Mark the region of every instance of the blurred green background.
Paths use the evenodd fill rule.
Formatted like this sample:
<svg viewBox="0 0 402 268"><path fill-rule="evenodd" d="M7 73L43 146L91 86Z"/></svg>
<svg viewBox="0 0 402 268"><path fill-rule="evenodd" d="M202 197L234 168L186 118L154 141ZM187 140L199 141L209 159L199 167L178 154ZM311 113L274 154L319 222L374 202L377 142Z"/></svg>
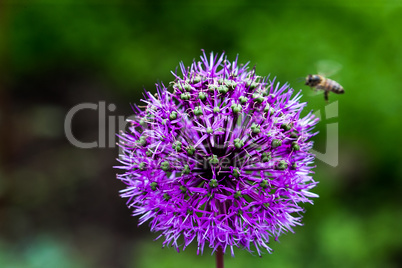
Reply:
<svg viewBox="0 0 402 268"><path fill-rule="evenodd" d="M156 82L162 81L166 84L174 78L170 72L182 61L187 65L199 57L201 50L227 53L230 60L239 55L239 61L256 65L257 74L276 76L281 83L288 82L297 90L303 89L303 100L309 102L308 110L321 111L322 119L318 127L320 134L314 138L316 151L325 152L327 124L337 123L339 127L339 163L335 168L318 159L315 177L320 183L314 190L320 197L313 206L307 205L303 226L273 242L274 253L261 258L237 249L235 258L225 257L227 267L402 267L402 160L400 134L402 130L401 117L402 77L402 4L400 0L264 1L233 0L229 1L192 1L32 0L28 1L0 1L0 144L1 148L0 179L0 267L195 267L212 267L216 264L210 250L197 257L194 246L179 254L173 249L161 249L161 241L152 241L157 235L149 232L148 226L137 227L138 218L132 217L117 193L124 185L115 179L117 147L81 149L69 144L64 133L64 119L70 109L81 103L114 104L118 108L105 112L109 118L132 115L129 103L138 103L144 88L154 92ZM330 102L338 105L338 116L326 120L323 95L312 96L312 91L300 82L300 77L317 72L316 63L323 60L337 61L344 67L333 77L344 86L346 93L342 95L330 94ZM88 142L98 140L98 111L86 109L76 113L72 123L73 133L78 140ZM106 123L106 141L114 142L114 136L107 133L118 131L112 124Z"/></svg>

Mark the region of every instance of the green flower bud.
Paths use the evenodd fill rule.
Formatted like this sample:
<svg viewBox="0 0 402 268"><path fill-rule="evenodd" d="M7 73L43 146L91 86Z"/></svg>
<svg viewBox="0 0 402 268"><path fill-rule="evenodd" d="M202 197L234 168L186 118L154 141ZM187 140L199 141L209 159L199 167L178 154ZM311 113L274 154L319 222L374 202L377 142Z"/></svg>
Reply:
<svg viewBox="0 0 402 268"><path fill-rule="evenodd" d="M260 125L258 125L254 123L251 125L251 129L254 134L256 134L260 133L261 129L260 131Z"/></svg>
<svg viewBox="0 0 402 268"><path fill-rule="evenodd" d="M222 85L218 87L218 92L222 94L226 94L228 91L229 90L227 86L223 85Z"/></svg>
<svg viewBox="0 0 402 268"><path fill-rule="evenodd" d="M291 138L297 138L298 136L297 132L293 131L290 135Z"/></svg>
<svg viewBox="0 0 402 268"><path fill-rule="evenodd" d="M184 87L183 89L184 86L180 83L176 83L175 82L174 87L177 87L175 88L182 92L184 91Z"/></svg>
<svg viewBox="0 0 402 268"><path fill-rule="evenodd" d="M236 168L234 168L232 173L233 177L236 177L234 178L238 179L240 175L240 171Z"/></svg>
<svg viewBox="0 0 402 268"><path fill-rule="evenodd" d="M201 82L202 78L199 76L195 76L193 79L193 83L197 84L197 83Z"/></svg>
<svg viewBox="0 0 402 268"><path fill-rule="evenodd" d="M161 169L164 171L169 171L171 167L170 168L170 163L167 161L165 161L161 163Z"/></svg>
<svg viewBox="0 0 402 268"><path fill-rule="evenodd" d="M201 106L196 106L198 107L195 107L193 111L195 116L197 116L202 115L202 111Z"/></svg>
<svg viewBox="0 0 402 268"><path fill-rule="evenodd" d="M209 186L212 188L216 188L218 185L218 183L216 179L211 179L209 183Z"/></svg>
<svg viewBox="0 0 402 268"><path fill-rule="evenodd" d="M145 162L141 162L139 165L139 170L143 171L146 170L146 163Z"/></svg>
<svg viewBox="0 0 402 268"><path fill-rule="evenodd" d="M206 98L206 94L203 92L199 92L198 97L201 101L204 101Z"/></svg>
<svg viewBox="0 0 402 268"><path fill-rule="evenodd" d="M242 106L239 104L232 104L231 108L233 112L234 113L238 113L242 110Z"/></svg>
<svg viewBox="0 0 402 268"><path fill-rule="evenodd" d="M240 103L243 104L247 103L248 99L247 97L241 96L239 98Z"/></svg>
<svg viewBox="0 0 402 268"><path fill-rule="evenodd" d="M177 112L176 111L172 111L169 116L170 121L171 120L173 120L177 119Z"/></svg>
<svg viewBox="0 0 402 268"><path fill-rule="evenodd" d="M283 170L287 169L288 165L286 162L287 161L281 160L280 160L277 165L276 168L279 170Z"/></svg>
<svg viewBox="0 0 402 268"><path fill-rule="evenodd" d="M236 199L240 199L242 196L241 191L237 191L234 195L235 200Z"/></svg>
<svg viewBox="0 0 402 268"><path fill-rule="evenodd" d="M261 161L265 163L265 162L269 162L270 161L272 157L271 158L271 154L270 152L266 153L268 152L264 152L261 156Z"/></svg>
<svg viewBox="0 0 402 268"><path fill-rule="evenodd" d="M251 81L253 80L249 80L246 82L246 86L250 89L254 89L258 87L258 83L256 82Z"/></svg>
<svg viewBox="0 0 402 268"><path fill-rule="evenodd" d="M292 150L297 151L301 150L300 149L300 145L295 141L293 142L292 143Z"/></svg>
<svg viewBox="0 0 402 268"><path fill-rule="evenodd" d="M261 95L257 93L254 93L252 96L254 101L260 103L262 103L264 101L264 97Z"/></svg>
<svg viewBox="0 0 402 268"><path fill-rule="evenodd" d="M203 112L200 106L196 106L198 107L195 107L193 111L195 116L199 116L203 114Z"/></svg>
<svg viewBox="0 0 402 268"><path fill-rule="evenodd" d="M138 141L137 141L139 145L144 147L145 146L147 145L147 137L145 136L141 136Z"/></svg>
<svg viewBox="0 0 402 268"><path fill-rule="evenodd" d="M152 182L150 185L151 189L154 191L155 191L158 185L157 182Z"/></svg>
<svg viewBox="0 0 402 268"><path fill-rule="evenodd" d="M242 148L244 145L244 143L241 139L237 138L235 139L234 140L234 146L238 149Z"/></svg>
<svg viewBox="0 0 402 268"><path fill-rule="evenodd" d="M252 132L255 134L261 133L260 132L260 125L253 123L250 128L251 128Z"/></svg>
<svg viewBox="0 0 402 268"><path fill-rule="evenodd" d="M219 163L219 158L218 160L217 155L212 155L214 156L210 157L209 163L212 165L218 165Z"/></svg>
<svg viewBox="0 0 402 268"><path fill-rule="evenodd" d="M291 128L290 124L282 124L281 126L281 130L282 129L285 131L289 131Z"/></svg>
<svg viewBox="0 0 402 268"><path fill-rule="evenodd" d="M190 170L189 165L184 165L184 167L182 173L185 174L189 174L190 172Z"/></svg>
<svg viewBox="0 0 402 268"><path fill-rule="evenodd" d="M271 143L272 148L276 148L282 145L282 141L277 139L273 139Z"/></svg>
<svg viewBox="0 0 402 268"><path fill-rule="evenodd" d="M260 185L260 187L264 188L264 189L268 187L269 186L268 182L269 181L265 179L261 181L259 185Z"/></svg>
<svg viewBox="0 0 402 268"><path fill-rule="evenodd" d="M172 146L175 151L176 149L176 152L178 152L182 150L182 143L180 141L176 141L173 145L174 146Z"/></svg>
<svg viewBox="0 0 402 268"><path fill-rule="evenodd" d="M189 146L186 150L188 155L193 155L195 152L195 148L193 146Z"/></svg>
<svg viewBox="0 0 402 268"><path fill-rule="evenodd" d="M226 79L224 82L226 86L227 86L229 90L231 90L236 89L234 88L238 85L237 84L235 81L229 80Z"/></svg>
<svg viewBox="0 0 402 268"><path fill-rule="evenodd" d="M189 93L187 92L181 94L181 99L184 100L190 100L191 97Z"/></svg>

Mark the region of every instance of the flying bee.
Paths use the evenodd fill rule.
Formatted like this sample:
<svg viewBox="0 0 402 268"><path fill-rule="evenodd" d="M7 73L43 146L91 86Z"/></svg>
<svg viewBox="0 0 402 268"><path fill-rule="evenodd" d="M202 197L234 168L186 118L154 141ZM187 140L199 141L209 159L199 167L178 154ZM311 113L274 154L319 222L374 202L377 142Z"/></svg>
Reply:
<svg viewBox="0 0 402 268"><path fill-rule="evenodd" d="M309 86L317 91L318 90L324 90L324 97L327 103L328 99L329 91L337 94L343 94L344 90L342 86L337 82L333 80L325 77L335 73L340 70L342 66L338 63L333 61L327 60L322 60L316 63L320 74L309 74L305 79L305 85ZM324 77L324 73L326 74Z"/></svg>
<svg viewBox="0 0 402 268"><path fill-rule="evenodd" d="M344 90L342 86L337 82L331 79L325 78L324 76L316 74L314 75L309 74L306 78L305 86L306 85L307 85L318 90L324 90L324 97L327 102L328 102L328 98L329 92L332 92L338 94L343 94Z"/></svg>

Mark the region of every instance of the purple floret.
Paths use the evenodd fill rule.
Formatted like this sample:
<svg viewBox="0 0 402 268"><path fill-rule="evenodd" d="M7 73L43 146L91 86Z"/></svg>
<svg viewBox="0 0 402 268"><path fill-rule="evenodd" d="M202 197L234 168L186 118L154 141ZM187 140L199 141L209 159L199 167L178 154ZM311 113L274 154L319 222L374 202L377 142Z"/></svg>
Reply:
<svg viewBox="0 0 402 268"><path fill-rule="evenodd" d="M239 65L237 61L229 62L223 53L220 57L211 53L209 58L203 53L200 62L195 62L188 68L180 63L181 75L173 73L175 80L166 87L162 84L156 84L157 94L145 93L146 110L136 106L136 119L130 120L130 129L119 136L122 153L119 157L121 173L116 177L127 185L120 195L128 199L127 203L134 216L140 216L139 224L149 221L151 231L160 232L160 236L165 238L163 245L184 249L193 241L198 244L198 254L202 253L206 243L214 251L221 245L224 252L229 248L233 257L233 247L244 248L251 252L255 249L258 255L262 254L261 249L272 251L268 245L271 239L277 240L280 235L301 224L303 208L298 203L312 203L311 198L319 196L309 191L317 184L311 176L315 156L308 152L312 147L311 137L317 133L310 133L318 120L311 113L300 119L300 114L306 103L300 103L300 92L291 98L293 91L287 84L281 85L268 78L257 76L254 69L249 71L246 65Z"/></svg>

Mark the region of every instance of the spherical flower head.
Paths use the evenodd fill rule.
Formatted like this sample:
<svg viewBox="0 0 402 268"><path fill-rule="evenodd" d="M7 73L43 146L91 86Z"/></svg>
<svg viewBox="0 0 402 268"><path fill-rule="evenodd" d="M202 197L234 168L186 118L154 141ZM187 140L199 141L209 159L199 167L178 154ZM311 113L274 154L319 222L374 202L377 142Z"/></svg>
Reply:
<svg viewBox="0 0 402 268"><path fill-rule="evenodd" d="M162 84L156 84L157 94L145 93L145 109L135 106L137 119L129 120L131 124L127 132L121 133L119 146L123 149L119 159L123 173L116 176L127 185L120 195L128 200L127 204L133 211L133 215L140 215L139 225L149 221L151 231L160 232L160 237L164 237L163 245L184 249L193 241L198 244L198 253L202 253L206 243L214 251L221 246L224 252L229 249L233 257L236 246L261 255L263 248L271 253L270 239L277 240L280 235L301 223L303 209L299 203L312 202L310 198L318 196L309 191L317 184L311 176L312 165L315 156L308 152L312 145L311 137L316 133L310 133L318 120L310 113L301 119L300 114L306 103L300 103L300 92L292 98L292 91L287 84L283 85L256 75L254 69L249 71L247 65L239 65L237 61L229 62L223 54L218 56L211 53L209 58L203 53L200 62L195 62L188 68L180 64L181 74L173 73L175 79L166 87Z"/></svg>

